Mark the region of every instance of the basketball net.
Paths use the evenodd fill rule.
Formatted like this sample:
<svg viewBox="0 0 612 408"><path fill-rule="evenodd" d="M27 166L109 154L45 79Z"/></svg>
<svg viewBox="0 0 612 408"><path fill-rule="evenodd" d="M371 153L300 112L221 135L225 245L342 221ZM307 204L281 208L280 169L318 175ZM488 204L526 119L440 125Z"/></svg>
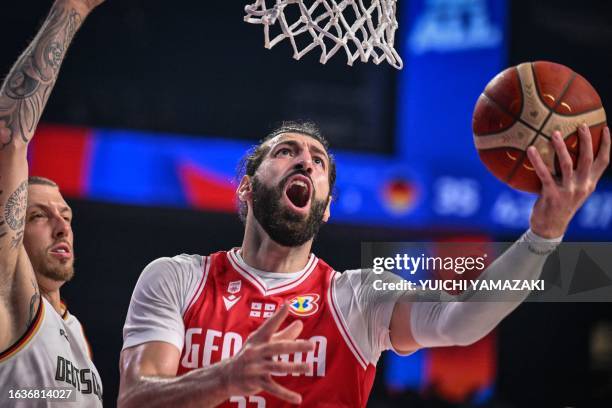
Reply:
<svg viewBox="0 0 612 408"><path fill-rule="evenodd" d="M395 68L401 69L403 65L402 59L394 48L394 35L398 26L396 18L396 0L257 0L244 8L247 15L243 18L247 23L264 24L265 47L270 49L283 40L288 38L294 51L293 57L297 60L315 48L321 48L320 62L324 64L341 49L346 53L347 64L351 66L356 59L366 63L371 59L376 65L385 60ZM270 30L278 21L280 33L271 38ZM274 3L269 6L265 3Z"/></svg>

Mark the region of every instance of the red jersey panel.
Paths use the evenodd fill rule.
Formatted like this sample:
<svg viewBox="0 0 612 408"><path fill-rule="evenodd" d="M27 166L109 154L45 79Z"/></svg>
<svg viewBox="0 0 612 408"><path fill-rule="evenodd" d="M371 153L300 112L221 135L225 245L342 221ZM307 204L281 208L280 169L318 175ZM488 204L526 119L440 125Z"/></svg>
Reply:
<svg viewBox="0 0 612 408"><path fill-rule="evenodd" d="M240 266L233 251L224 251L213 254L207 258L202 282L184 315L185 341L177 375L216 363L237 353L250 333L254 331L286 301L290 303L290 313L280 329L297 319L302 320L304 326L300 338L310 340L316 344L313 352L277 356L281 360L293 362L310 362L313 367L311 372L299 375L284 375L274 376L275 381L288 388L302 394L302 407L365 407L375 377L375 366L367 362L353 343L333 298L335 279L339 274L324 262L312 255L305 270L295 278L269 288L256 274ZM227 407L254 408L273 407L288 407L292 405L265 392L252 396L235 396L220 406Z"/></svg>

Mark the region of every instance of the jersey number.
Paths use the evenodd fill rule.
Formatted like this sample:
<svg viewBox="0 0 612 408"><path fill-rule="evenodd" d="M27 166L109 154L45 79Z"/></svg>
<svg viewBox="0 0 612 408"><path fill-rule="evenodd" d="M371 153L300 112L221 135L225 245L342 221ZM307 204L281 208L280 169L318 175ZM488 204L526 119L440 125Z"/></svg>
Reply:
<svg viewBox="0 0 612 408"><path fill-rule="evenodd" d="M238 404L238 408L247 408L247 403L251 403L256 404L255 407L258 408L266 408L266 401L263 397L259 396L250 396L246 397L240 396L233 396L230 398L230 402L234 402Z"/></svg>

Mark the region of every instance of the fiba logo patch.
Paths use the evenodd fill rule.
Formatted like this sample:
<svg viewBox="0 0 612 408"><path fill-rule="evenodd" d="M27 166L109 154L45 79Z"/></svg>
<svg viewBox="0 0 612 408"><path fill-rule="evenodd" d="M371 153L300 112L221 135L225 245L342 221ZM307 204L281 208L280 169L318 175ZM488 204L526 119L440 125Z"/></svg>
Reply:
<svg viewBox="0 0 612 408"><path fill-rule="evenodd" d="M318 306L319 294L306 294L304 295L299 295L289 300L289 310L292 314L303 317L312 315L318 311Z"/></svg>

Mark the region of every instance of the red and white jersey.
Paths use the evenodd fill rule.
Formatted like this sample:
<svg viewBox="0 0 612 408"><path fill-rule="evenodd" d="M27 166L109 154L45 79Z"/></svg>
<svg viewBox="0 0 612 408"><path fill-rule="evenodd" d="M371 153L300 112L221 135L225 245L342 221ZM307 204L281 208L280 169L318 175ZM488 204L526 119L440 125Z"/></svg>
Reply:
<svg viewBox="0 0 612 408"><path fill-rule="evenodd" d="M312 254L305 268L295 273L274 273L257 270L248 266L242 259L238 249L216 253L206 257L184 255L156 260L145 269L134 291L124 330L124 349L149 341L165 341L175 345L182 352L177 375L218 362L234 355L239 351L249 335L277 310L282 303L289 302L290 313L282 327L299 318L305 326L299 338L312 340L316 346L313 352L277 356L283 361L299 361L312 363L312 371L301 375L274 376L277 382L301 394L303 398L302 407L362 407L366 405L374 378L376 364L381 352L390 347L388 326L396 298L389 297L389 292L375 293L368 281L369 274L363 274L358 270L339 273ZM290 405L266 393L251 396L233 396L222 406L235 407L281 407Z"/></svg>

